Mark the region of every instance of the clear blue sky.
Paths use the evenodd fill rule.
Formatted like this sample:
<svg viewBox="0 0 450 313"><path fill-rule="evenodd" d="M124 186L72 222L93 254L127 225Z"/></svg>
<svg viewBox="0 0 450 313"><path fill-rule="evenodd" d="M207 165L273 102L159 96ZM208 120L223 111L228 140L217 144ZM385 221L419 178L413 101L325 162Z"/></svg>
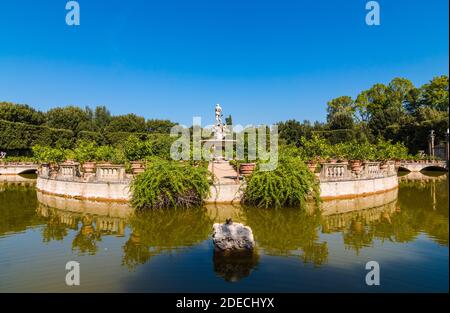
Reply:
<svg viewBox="0 0 450 313"><path fill-rule="evenodd" d="M327 100L343 95L352 96L378 82L387 83L394 77L403 76L420 85L437 75L448 74L449 0L381 0L381 26L369 28L365 23L365 0L300 0L294 1L272 0L160 0L79 0L81 8L81 27L70 27L65 24L65 0L0 0L0 100L29 104L43 110L56 106L73 104L81 106L107 105L113 114L136 113L149 118L167 118L189 125L194 115L202 116L205 122L212 123L214 103L222 103L225 115L232 114L235 123L246 124L271 123L292 118L298 119L325 120Z"/></svg>

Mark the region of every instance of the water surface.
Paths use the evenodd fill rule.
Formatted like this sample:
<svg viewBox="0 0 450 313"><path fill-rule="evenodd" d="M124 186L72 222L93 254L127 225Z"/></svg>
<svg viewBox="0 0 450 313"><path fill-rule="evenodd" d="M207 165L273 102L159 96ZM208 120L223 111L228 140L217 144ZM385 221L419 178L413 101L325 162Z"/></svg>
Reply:
<svg viewBox="0 0 450 313"><path fill-rule="evenodd" d="M30 291L35 292L232 292L344 292L348 291L379 292L448 291L448 189L448 175L426 175L401 176L399 190L362 199L329 202L322 205L322 213L315 213L310 209L295 209L267 210L234 206L209 206L197 209L156 211L129 217L130 209L125 205L113 205L102 203L83 202L44 195L36 192L32 181L28 178L11 182L0 179L0 292ZM255 254L245 257L225 257L215 254L210 237L213 223L224 221L228 216L251 227L257 244ZM81 286L71 287L65 285L65 263L73 260L79 262L81 267ZM370 287L365 284L365 263L373 259L381 266L381 286Z"/></svg>

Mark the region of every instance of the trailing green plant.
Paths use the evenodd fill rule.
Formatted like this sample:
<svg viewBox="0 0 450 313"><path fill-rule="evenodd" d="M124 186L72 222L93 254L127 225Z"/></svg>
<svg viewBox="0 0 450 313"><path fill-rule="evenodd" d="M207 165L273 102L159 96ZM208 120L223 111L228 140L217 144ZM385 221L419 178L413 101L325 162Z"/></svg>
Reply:
<svg viewBox="0 0 450 313"><path fill-rule="evenodd" d="M260 207L270 208L285 207L302 207L310 196L318 202L320 195L320 191L318 182L315 176L307 167L303 161L299 158L288 156L280 156L277 168L272 171L261 171L258 165L253 174L249 177L246 188L244 192L243 203Z"/></svg>
<svg viewBox="0 0 450 313"><path fill-rule="evenodd" d="M204 199L209 195L210 174L205 167L193 167L188 163L176 162L153 158L149 163L145 172L135 177L131 185L132 197L132 205L138 209L148 209L174 207L193 207L201 205Z"/></svg>

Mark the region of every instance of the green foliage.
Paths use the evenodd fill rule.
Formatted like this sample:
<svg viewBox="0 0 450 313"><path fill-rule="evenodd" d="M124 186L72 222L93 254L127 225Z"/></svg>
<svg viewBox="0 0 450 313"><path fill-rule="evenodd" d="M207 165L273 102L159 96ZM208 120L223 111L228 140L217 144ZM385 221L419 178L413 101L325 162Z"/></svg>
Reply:
<svg viewBox="0 0 450 313"><path fill-rule="evenodd" d="M354 102L352 98L348 96L340 96L342 97L335 98L328 102L327 113L327 117L328 123L337 114L346 115L351 117L354 114L355 110L355 106Z"/></svg>
<svg viewBox="0 0 450 313"><path fill-rule="evenodd" d="M66 158L66 150L65 150L61 148L52 148L47 146L35 145L32 149L33 153L35 157L39 162L43 162L47 163L52 162L62 162L67 159Z"/></svg>
<svg viewBox="0 0 450 313"><path fill-rule="evenodd" d="M149 157L153 155L152 145L149 140L143 141L132 135L127 140L123 145L123 149L124 153L126 159L130 161L144 160Z"/></svg>
<svg viewBox="0 0 450 313"><path fill-rule="evenodd" d="M301 145L304 151L304 157L310 160L320 158L324 159L328 158L331 154L331 147L325 139L319 136L314 134L310 140L309 140L304 137L301 138Z"/></svg>
<svg viewBox="0 0 450 313"><path fill-rule="evenodd" d="M62 108L60 107L51 109L46 113L47 123L46 121L47 126L54 128L63 129L68 129L74 132L75 134L81 131L85 130L91 131L96 129L92 123L92 112L88 108L84 109L74 106L68 106Z"/></svg>
<svg viewBox="0 0 450 313"><path fill-rule="evenodd" d="M138 209L148 209L174 207L193 207L201 205L209 193L209 179L210 175L206 168L192 166L187 163L174 162L154 159L148 165L146 171L136 177L131 184L132 196L132 205Z"/></svg>
<svg viewBox="0 0 450 313"><path fill-rule="evenodd" d="M21 123L5 121L6 120L0 120L0 150L28 150L34 145L48 145L66 148L71 147L73 140L73 131L62 129L54 129L44 126L38 126Z"/></svg>
<svg viewBox="0 0 450 313"><path fill-rule="evenodd" d="M79 140L96 142L94 143L98 144L103 144L105 141L104 137L101 132L87 131L80 131L77 136L78 141Z"/></svg>
<svg viewBox="0 0 450 313"><path fill-rule="evenodd" d="M146 132L146 124L145 119L134 114L126 114L128 115L112 116L109 125L104 129L108 132Z"/></svg>
<svg viewBox="0 0 450 313"><path fill-rule="evenodd" d="M29 154L33 145L46 145L54 147L73 148L77 140L91 141L98 145L109 145L118 146L125 142L131 134L142 140L150 139L154 135L164 134L168 136L171 128L176 124L168 120L151 119L147 121L142 117L132 114L117 116L112 116L105 106L97 106L94 111L90 107L80 108L75 106L59 107L54 108L45 113L35 110L27 105L23 105L4 102L0 102L0 149L19 156ZM167 147L168 139L164 137L153 142L156 156L162 154L161 150L168 151Z"/></svg>
<svg viewBox="0 0 450 313"><path fill-rule="evenodd" d="M375 154L377 160L399 160L406 159L408 155L408 151L407 149L403 144L399 143L394 144L393 145L391 141L386 141L380 138L377 143L376 148Z"/></svg>
<svg viewBox="0 0 450 313"><path fill-rule="evenodd" d="M42 125L45 121L45 115L41 112L34 109L27 105L15 104L7 102L0 102L0 120L4 120L12 122L17 122L35 125Z"/></svg>
<svg viewBox="0 0 450 313"><path fill-rule="evenodd" d="M243 202L247 204L254 205L258 207L272 208L283 207L300 207L304 205L308 197L311 196L318 201L320 193L318 183L314 175L299 158L287 156L280 156L277 168L272 171L261 171L258 167L249 179L244 194Z"/></svg>
<svg viewBox="0 0 450 313"><path fill-rule="evenodd" d="M301 138L304 137L309 139L311 136L313 131L320 131L324 129L324 125L318 122L313 125L310 121L306 120L301 123L295 120L289 120L285 122L279 122L278 124L279 138L282 142L291 145L301 146Z"/></svg>
<svg viewBox="0 0 450 313"><path fill-rule="evenodd" d="M120 145L121 149L123 149L125 157L128 161L144 160L148 159L154 156L165 159L170 159L170 149L172 144L175 139L165 134L150 134L145 136L145 139L140 139L134 135L129 136L127 140Z"/></svg>
<svg viewBox="0 0 450 313"><path fill-rule="evenodd" d="M69 159L73 159L77 161L82 163L90 161L108 161L114 163L120 164L125 162L126 160L123 150L117 147L106 145L98 146L93 142L81 140L77 142L77 146L74 150L74 157Z"/></svg>
<svg viewBox="0 0 450 313"><path fill-rule="evenodd" d="M96 144L93 142L81 140L77 142L77 146L74 150L75 158L75 160L80 162L83 163L88 161L92 161L96 160L96 156L97 148Z"/></svg>
<svg viewBox="0 0 450 313"><path fill-rule="evenodd" d="M147 131L151 133L169 134L173 126L177 125L177 124L169 120L149 119L151 120L147 120L146 125Z"/></svg>
<svg viewBox="0 0 450 313"><path fill-rule="evenodd" d="M122 149L116 147L108 146L100 146L96 149L95 154L95 160L98 161L109 161L116 164L121 164L125 162L126 160L125 156Z"/></svg>

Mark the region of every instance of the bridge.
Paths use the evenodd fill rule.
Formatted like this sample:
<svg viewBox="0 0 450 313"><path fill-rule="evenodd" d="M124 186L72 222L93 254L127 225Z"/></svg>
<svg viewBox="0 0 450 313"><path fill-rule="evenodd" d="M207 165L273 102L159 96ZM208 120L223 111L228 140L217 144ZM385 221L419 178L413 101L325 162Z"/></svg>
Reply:
<svg viewBox="0 0 450 313"><path fill-rule="evenodd" d="M0 163L0 175L12 175L27 174L36 173L39 165L35 163L23 162L9 162L7 163Z"/></svg>
<svg viewBox="0 0 450 313"><path fill-rule="evenodd" d="M402 162L399 167L399 169L401 169L406 170L412 172L419 172L425 169L430 170L440 170L447 171L448 169L448 164L446 161L436 160L434 161L412 162Z"/></svg>

